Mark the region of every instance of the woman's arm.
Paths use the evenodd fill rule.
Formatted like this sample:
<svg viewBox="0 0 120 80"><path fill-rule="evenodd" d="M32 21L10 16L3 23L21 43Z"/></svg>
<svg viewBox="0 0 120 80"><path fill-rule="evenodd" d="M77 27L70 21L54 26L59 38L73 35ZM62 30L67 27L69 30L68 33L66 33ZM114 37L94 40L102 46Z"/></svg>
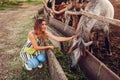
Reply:
<svg viewBox="0 0 120 80"><path fill-rule="evenodd" d="M36 41L35 36L31 31L28 35L28 37L32 44L35 50L42 50L49 49L53 49L55 47L51 46L38 46L38 45Z"/></svg>
<svg viewBox="0 0 120 80"><path fill-rule="evenodd" d="M46 32L48 37L57 41L63 42L61 41L68 41L72 39L73 39L73 35L72 37L58 37L54 35L49 32Z"/></svg>

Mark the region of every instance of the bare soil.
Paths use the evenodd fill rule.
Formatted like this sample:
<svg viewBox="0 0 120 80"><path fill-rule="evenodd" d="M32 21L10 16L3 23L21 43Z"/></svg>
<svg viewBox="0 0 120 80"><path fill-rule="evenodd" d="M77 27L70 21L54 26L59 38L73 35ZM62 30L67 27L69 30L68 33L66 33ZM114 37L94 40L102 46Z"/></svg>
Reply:
<svg viewBox="0 0 120 80"><path fill-rule="evenodd" d="M31 80L37 80L36 78L40 77L41 74L42 76L41 70L35 70L32 72L25 71L22 66L21 58L19 53L27 38L27 32L33 28L32 24L33 22L33 18L38 12L38 10L43 6L41 5L31 5L25 4L20 7L22 8L9 10L0 11L0 80ZM37 74L39 74L35 76L31 76L34 75ZM44 79L47 80L48 80L48 78ZM48 77L47 74L46 77ZM29 74L31 75L26 75ZM46 72L48 72L47 70Z"/></svg>

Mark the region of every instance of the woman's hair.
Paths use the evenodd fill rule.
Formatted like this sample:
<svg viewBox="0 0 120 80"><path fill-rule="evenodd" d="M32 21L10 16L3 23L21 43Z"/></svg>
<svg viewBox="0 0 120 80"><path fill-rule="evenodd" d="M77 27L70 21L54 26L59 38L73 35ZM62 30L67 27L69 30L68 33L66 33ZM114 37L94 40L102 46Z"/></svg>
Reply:
<svg viewBox="0 0 120 80"><path fill-rule="evenodd" d="M36 18L35 20L34 27L35 34L36 34L38 39L44 41L45 42L47 38L46 33L42 31L42 27L40 26L42 26L42 22L47 20L43 19L45 18L38 18L40 19Z"/></svg>

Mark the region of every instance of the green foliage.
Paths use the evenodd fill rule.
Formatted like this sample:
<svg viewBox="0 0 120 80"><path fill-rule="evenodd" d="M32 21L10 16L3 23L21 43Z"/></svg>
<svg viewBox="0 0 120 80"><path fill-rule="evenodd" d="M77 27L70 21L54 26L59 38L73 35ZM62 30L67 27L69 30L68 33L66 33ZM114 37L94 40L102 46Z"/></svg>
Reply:
<svg viewBox="0 0 120 80"><path fill-rule="evenodd" d="M81 70L78 65L77 68L77 72L73 73L70 69L71 62L70 55L67 54L67 52L68 51L65 51L66 54L63 54L59 49L55 48L54 51L55 54L57 59L62 67L62 69L63 69L65 73L68 78L68 80L88 80L88 79L85 75ZM68 43L66 42L64 43L65 49L66 50L69 50L67 49L68 47Z"/></svg>
<svg viewBox="0 0 120 80"><path fill-rule="evenodd" d="M0 0L0 10L11 9L17 8L21 6L20 5L24 4L28 4L37 5L42 4L42 0Z"/></svg>
<svg viewBox="0 0 120 80"><path fill-rule="evenodd" d="M0 4L1 6L14 5L18 5L20 3L18 1L14 0L0 0Z"/></svg>
<svg viewBox="0 0 120 80"><path fill-rule="evenodd" d="M42 0L28 0L24 1L24 3L36 5L42 4Z"/></svg>
<svg viewBox="0 0 120 80"><path fill-rule="evenodd" d="M0 6L0 10L12 9L18 8L18 6Z"/></svg>
<svg viewBox="0 0 120 80"><path fill-rule="evenodd" d="M18 7L20 4L21 3L15 0L0 0L0 10L11 9L18 8Z"/></svg>

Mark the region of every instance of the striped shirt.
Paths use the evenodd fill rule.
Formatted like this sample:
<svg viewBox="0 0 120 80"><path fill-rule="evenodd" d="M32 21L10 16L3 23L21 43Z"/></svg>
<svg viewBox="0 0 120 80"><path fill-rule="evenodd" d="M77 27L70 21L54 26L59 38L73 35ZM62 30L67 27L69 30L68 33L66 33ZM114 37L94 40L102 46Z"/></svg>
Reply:
<svg viewBox="0 0 120 80"><path fill-rule="evenodd" d="M24 46L23 47L20 52L20 56L22 59L23 63L27 63L25 62L32 58L38 56L36 55L40 54L40 50L38 50L36 51L33 46L30 40L28 39ZM41 45L41 41L37 39L36 40L36 41L39 47Z"/></svg>

